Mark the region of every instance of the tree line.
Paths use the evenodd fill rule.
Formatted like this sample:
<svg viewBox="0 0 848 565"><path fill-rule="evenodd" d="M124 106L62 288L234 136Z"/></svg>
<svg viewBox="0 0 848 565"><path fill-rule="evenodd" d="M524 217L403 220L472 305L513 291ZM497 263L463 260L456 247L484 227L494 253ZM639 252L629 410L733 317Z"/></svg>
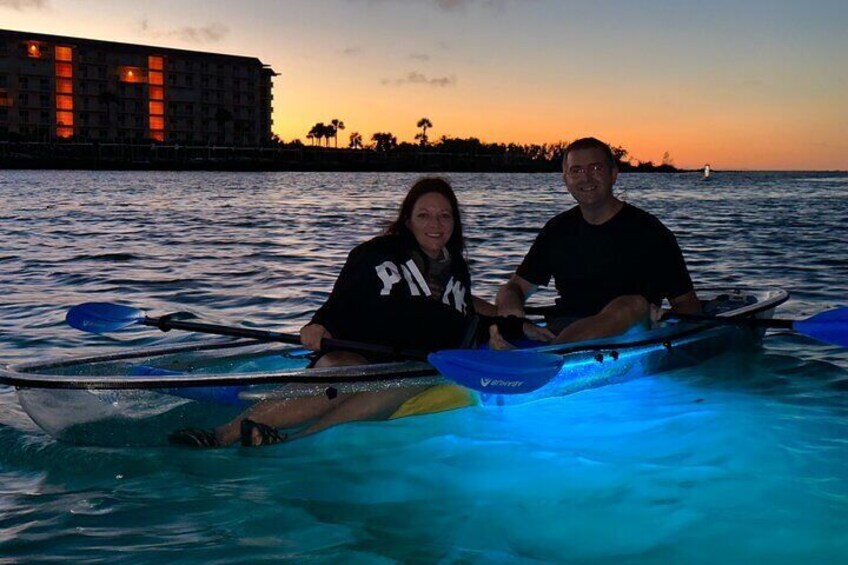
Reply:
<svg viewBox="0 0 848 565"><path fill-rule="evenodd" d="M528 161L534 163L549 163L558 166L568 142L544 144L486 143L475 137L461 138L442 136L432 141L427 131L434 127L430 119L423 117L416 124L421 131L415 136L416 143L401 142L390 132L375 132L367 143L358 131L351 132L348 137L347 149L372 151L378 153L407 154L424 152L432 154L450 154L482 157L493 156L519 161ZM667 151L660 165L656 165L651 161L640 161L632 158L628 150L621 146L611 146L613 154L619 165L621 171L652 171L671 172L677 171ZM333 141L333 148L338 149L338 140L339 132L346 129L344 122L338 119L332 119L328 123L320 122L313 125L306 136L310 146L329 148L330 139ZM287 147L303 147L304 145L298 138L286 144L275 135L275 143Z"/></svg>

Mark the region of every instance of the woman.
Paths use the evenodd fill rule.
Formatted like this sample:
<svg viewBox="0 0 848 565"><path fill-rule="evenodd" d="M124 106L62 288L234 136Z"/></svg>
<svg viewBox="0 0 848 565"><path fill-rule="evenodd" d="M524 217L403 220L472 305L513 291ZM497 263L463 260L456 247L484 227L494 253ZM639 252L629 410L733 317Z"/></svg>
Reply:
<svg viewBox="0 0 848 565"><path fill-rule="evenodd" d="M421 178L408 192L394 221L382 235L352 249L327 301L300 332L302 345L320 354L314 367L354 365L393 360L385 355L347 351L321 352L321 343L324 338L344 339L408 349L431 351L464 346L467 321L475 312L494 317L495 306L471 296L469 270L464 258L464 239L458 202L450 185L442 178ZM424 412L432 412L468 406L475 402L470 391L452 385L415 387L339 395L332 399L319 397L258 402L236 419L212 431L192 429L180 430L168 438L173 443L202 447L226 446L238 441L247 446L266 445L307 436L340 423L361 420L381 420ZM277 430L305 425L289 436Z"/></svg>

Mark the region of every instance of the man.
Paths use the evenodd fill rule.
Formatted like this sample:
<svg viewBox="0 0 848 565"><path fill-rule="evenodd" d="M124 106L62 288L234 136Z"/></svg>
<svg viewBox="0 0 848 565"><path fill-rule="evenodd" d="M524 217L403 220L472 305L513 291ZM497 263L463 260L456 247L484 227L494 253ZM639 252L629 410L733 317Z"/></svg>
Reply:
<svg viewBox="0 0 848 565"><path fill-rule="evenodd" d="M620 334L637 324L648 323L652 309L657 310L663 299L668 299L673 311L679 313L699 313L700 305L679 247L673 234L654 216L618 199L612 191L618 172L617 164L608 145L595 138L583 138L573 142L566 148L563 160L563 178L568 191L577 202L576 206L550 220L541 231L516 272L499 290L496 303L499 315L524 317L524 302L538 287L547 285L553 275L559 295L557 302L559 320L550 320L551 331L525 331L529 336L558 343L600 338ZM496 348L509 347L494 326L490 329L491 345Z"/></svg>

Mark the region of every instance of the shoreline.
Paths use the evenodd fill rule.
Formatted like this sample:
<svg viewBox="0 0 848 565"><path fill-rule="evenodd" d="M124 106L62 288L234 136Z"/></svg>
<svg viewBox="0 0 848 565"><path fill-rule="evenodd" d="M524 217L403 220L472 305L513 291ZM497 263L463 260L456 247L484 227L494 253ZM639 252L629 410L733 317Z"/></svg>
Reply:
<svg viewBox="0 0 848 565"><path fill-rule="evenodd" d="M508 173L562 173L559 157L519 155L510 153L478 152L473 153L429 151L425 149L378 151L371 149L342 149L305 146L232 147L143 144L0 142L0 169L47 170L65 169L78 170L133 170L213 171L403 172L445 173L451 172ZM619 163L620 172L650 172L669 173L688 172L665 165Z"/></svg>

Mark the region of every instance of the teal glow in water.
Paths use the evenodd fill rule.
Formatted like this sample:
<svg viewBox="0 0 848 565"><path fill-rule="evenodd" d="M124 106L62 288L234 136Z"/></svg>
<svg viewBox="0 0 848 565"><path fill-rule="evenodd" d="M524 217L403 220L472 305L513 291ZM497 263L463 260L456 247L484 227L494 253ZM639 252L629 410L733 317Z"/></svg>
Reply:
<svg viewBox="0 0 848 565"><path fill-rule="evenodd" d="M543 562L575 560L652 563L683 562L843 562L848 560L848 442L848 356L844 350L785 334L769 336L762 351L722 357L703 366L520 406L478 408L388 422L345 425L304 441L263 449L191 450L82 448L59 444L38 429L20 409L14 391L0 387L0 557L41 562L49 559L226 561L266 559L329 562ZM87 336L63 326L66 307L92 299L118 300L159 313L190 309L208 320L285 330L297 329L325 296L350 246L374 234L392 212L414 175L5 172L0 181L0 284L0 362L192 340L192 335L162 334L141 328L108 337ZM779 310L784 317L803 317L848 301L845 218L848 213L848 174L721 174L704 184L698 175L621 175L628 200L657 214L677 231L698 284L785 286L794 298ZM556 175L451 175L468 219L473 273L480 295L489 296L519 261L540 224L569 201Z"/></svg>

